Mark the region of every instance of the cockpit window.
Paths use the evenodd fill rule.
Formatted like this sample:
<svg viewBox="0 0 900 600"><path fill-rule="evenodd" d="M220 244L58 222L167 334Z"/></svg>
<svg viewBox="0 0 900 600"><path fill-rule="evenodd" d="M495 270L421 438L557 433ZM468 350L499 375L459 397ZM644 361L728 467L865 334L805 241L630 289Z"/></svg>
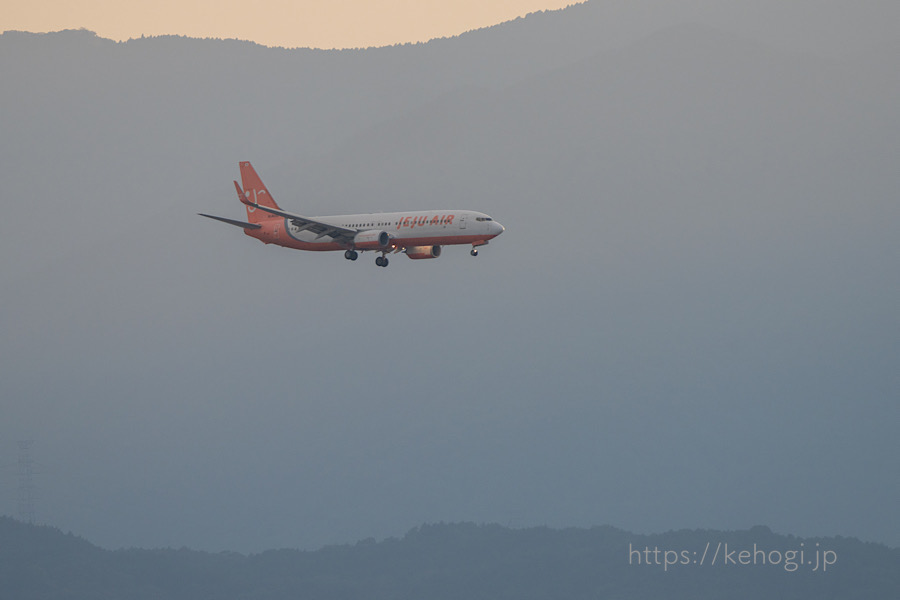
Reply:
<svg viewBox="0 0 900 600"><path fill-rule="evenodd" d="M476 221L492 221L492 218L490 217L476 217Z"/></svg>

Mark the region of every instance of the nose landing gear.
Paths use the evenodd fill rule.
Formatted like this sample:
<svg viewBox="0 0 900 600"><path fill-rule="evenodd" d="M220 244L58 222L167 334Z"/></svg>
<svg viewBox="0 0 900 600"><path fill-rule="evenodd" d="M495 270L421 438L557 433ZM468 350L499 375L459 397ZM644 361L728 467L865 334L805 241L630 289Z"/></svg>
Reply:
<svg viewBox="0 0 900 600"><path fill-rule="evenodd" d="M478 247L486 245L489 243L487 240L477 241L472 243L472 248L470 251L471 256L475 257L478 256Z"/></svg>

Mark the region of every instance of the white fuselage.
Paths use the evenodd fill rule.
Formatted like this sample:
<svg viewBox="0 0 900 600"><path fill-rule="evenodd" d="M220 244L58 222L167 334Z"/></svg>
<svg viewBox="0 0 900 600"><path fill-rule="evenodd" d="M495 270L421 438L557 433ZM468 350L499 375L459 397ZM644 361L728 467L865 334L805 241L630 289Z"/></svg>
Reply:
<svg viewBox="0 0 900 600"><path fill-rule="evenodd" d="M486 214L468 210L432 210L385 213L380 213L315 217L316 221L350 229L386 231L398 246L465 244L491 239L503 231L503 227ZM286 234L294 240L306 244L328 244L332 241L328 237L318 239L315 233L306 231L285 218Z"/></svg>

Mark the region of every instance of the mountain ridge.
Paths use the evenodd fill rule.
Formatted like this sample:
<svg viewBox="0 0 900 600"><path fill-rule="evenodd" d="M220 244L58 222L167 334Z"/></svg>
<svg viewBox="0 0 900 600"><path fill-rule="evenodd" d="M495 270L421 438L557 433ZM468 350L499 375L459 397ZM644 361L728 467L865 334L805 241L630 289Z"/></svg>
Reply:
<svg viewBox="0 0 900 600"><path fill-rule="evenodd" d="M641 536L608 526L558 529L539 527L512 530L498 525L469 523L427 524L412 528L403 537L324 547L317 551L270 550L248 555L229 552L211 553L180 549L141 549L105 550L51 527L28 525L0 516L0 587L19 598L77 598L81 597L194 598L225 594L242 597L284 598L305 595L380 598L414 595L447 598L465 592L468 597L482 598L512 595L525 598L544 598L557 593L571 598L641 596L665 591L668 598L718 598L726 590L732 598L758 598L763 593L777 593L783 598L837 597L848 598L883 598L900 589L900 574L892 567L900 556L900 550L841 537L803 538L776 534L763 525L742 531L686 530ZM705 544L720 548L726 564L698 564ZM810 554L796 555L789 561L781 553L805 549ZM750 552L756 552L755 563L750 564ZM830 565L820 563L827 552ZM768 557L759 558L763 547ZM744 549L749 554L735 558Z"/></svg>
<svg viewBox="0 0 900 600"><path fill-rule="evenodd" d="M420 46L433 43L440 43L468 36L475 36L513 24L520 25L527 20L531 22L555 15L564 11L571 12L578 7L588 4L589 0L578 0L564 7L556 9L537 10L502 22L466 30L453 35L441 36L422 41L412 42L399 42L378 46L331 48L320 48L304 46L285 46L269 45L252 40L232 37L200 37L177 34L142 35L124 40L116 40L104 37L88 27L72 28L43 32L11 29L0 32L0 35L23 36L70 35L88 35L102 40L120 44L150 40L169 39L196 40L245 43L271 50L305 50L327 52L349 52L372 51L402 47Z"/></svg>

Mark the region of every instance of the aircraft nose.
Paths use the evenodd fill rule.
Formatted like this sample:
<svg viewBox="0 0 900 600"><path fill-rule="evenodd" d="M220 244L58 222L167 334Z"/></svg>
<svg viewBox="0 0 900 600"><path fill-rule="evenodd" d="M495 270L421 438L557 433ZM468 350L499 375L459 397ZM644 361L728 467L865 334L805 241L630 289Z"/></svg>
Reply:
<svg viewBox="0 0 900 600"><path fill-rule="evenodd" d="M502 226L499 222L494 221L493 223L492 221L492 234L496 236L504 232L506 227Z"/></svg>

